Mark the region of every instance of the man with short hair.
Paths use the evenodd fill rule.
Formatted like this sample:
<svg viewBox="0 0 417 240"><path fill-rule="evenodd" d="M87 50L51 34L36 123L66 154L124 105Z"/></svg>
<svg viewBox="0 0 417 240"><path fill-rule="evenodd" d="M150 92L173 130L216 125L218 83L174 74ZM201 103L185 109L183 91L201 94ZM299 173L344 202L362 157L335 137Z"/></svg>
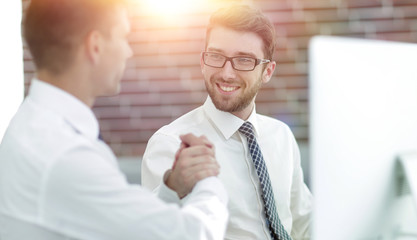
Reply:
<svg viewBox="0 0 417 240"><path fill-rule="evenodd" d="M24 34L37 69L36 78L32 81L29 93L10 124L0 146L0 240L14 239L86 239L90 240L139 239L223 239L228 215L226 206L227 196L218 178L219 166L215 159L213 145L205 138L187 134L181 136L182 147L176 153L176 166L168 170L159 192L159 198L141 186L129 185L117 165L117 159L107 145L99 139L99 125L91 109L96 97L112 95L119 92L120 80L124 71L126 59L132 55L127 39L130 28L125 6L118 0L31 0L24 22ZM179 207L180 197L186 197Z"/></svg>
<svg viewBox="0 0 417 240"><path fill-rule="evenodd" d="M163 174L173 161L180 134L191 132L197 135L205 135L215 145L217 158L222 170L219 177L225 185L230 198L229 205L230 219L225 239L310 239L310 217L312 206L312 196L303 181L303 174L300 164L300 153L294 137L289 127L282 122L256 113L255 106L255 98L261 86L270 80L277 64L272 59L276 41L274 26L260 11L246 6L232 6L217 11L211 16L206 35L205 49L201 56L200 64L206 87L209 95L204 105L184 115L156 132L149 141L143 158L142 171L142 184L151 189L157 188Z"/></svg>

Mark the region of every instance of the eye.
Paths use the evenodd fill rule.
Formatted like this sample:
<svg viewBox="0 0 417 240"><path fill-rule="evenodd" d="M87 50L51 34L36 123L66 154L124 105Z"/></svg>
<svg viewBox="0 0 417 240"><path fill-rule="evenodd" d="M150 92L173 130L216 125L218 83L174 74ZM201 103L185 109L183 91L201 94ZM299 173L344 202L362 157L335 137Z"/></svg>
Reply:
<svg viewBox="0 0 417 240"><path fill-rule="evenodd" d="M207 53L206 56L206 58L210 60L211 61L223 61L224 59L223 55L215 53Z"/></svg>
<svg viewBox="0 0 417 240"><path fill-rule="evenodd" d="M240 58L236 58L236 61L240 64L253 64L255 61L256 60L252 58L242 57L238 57Z"/></svg>
<svg viewBox="0 0 417 240"><path fill-rule="evenodd" d="M223 59L222 55L218 54L211 53L207 55L209 56L208 57L213 60L219 60Z"/></svg>

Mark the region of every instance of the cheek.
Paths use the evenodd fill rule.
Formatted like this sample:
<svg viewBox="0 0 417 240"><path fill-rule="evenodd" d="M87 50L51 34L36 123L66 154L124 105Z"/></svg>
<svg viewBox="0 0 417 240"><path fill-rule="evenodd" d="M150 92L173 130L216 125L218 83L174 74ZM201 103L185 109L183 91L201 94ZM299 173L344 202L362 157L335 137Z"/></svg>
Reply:
<svg viewBox="0 0 417 240"><path fill-rule="evenodd" d="M210 81L211 77L213 76L214 72L212 69L209 69L205 67L203 67L202 70L203 71L201 71L205 81Z"/></svg>
<svg viewBox="0 0 417 240"><path fill-rule="evenodd" d="M125 50L126 48L122 45L118 45L114 47L113 51L114 55L113 56L119 60L120 62L126 54L125 55L126 50Z"/></svg>
<svg viewBox="0 0 417 240"><path fill-rule="evenodd" d="M259 85L263 83L265 83L264 80L266 75L264 71L262 71L262 69L257 70L259 71L253 72L253 75L251 76L253 83L253 85Z"/></svg>
<svg viewBox="0 0 417 240"><path fill-rule="evenodd" d="M114 60L112 61L121 61L126 54L126 48L124 44L122 42L118 41L112 44L110 48L110 58Z"/></svg>

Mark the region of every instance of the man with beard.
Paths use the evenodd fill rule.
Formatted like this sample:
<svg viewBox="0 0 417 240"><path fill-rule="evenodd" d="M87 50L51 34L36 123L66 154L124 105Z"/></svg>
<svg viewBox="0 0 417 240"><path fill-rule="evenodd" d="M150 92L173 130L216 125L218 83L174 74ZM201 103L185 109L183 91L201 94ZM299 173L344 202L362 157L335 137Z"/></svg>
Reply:
<svg viewBox="0 0 417 240"><path fill-rule="evenodd" d="M311 194L303 181L299 150L293 135L288 127L283 122L255 113L255 98L262 84L267 83L272 77L276 64L272 59L276 41L274 26L261 12L247 6L232 6L217 11L211 16L206 35L205 49L201 56L200 64L206 87L209 96L204 105L184 115L156 132L149 141L143 158L142 175L143 186L158 190L164 172L174 164L175 152L180 142L178 135L189 132L198 135L204 135L215 145L217 158L222 170L219 177L225 185L230 199L229 205L230 217L225 239L310 239Z"/></svg>

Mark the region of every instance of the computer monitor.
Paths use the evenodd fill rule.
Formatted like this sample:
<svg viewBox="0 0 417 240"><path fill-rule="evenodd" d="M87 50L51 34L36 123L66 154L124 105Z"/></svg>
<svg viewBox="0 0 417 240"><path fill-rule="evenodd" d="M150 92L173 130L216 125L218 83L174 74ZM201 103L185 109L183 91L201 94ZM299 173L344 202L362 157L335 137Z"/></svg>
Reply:
<svg viewBox="0 0 417 240"><path fill-rule="evenodd" d="M312 185L312 190L315 197L313 221L313 240L340 240L391 239L389 233L392 229L390 210L397 195L396 174L396 159L399 154L417 149L417 44L400 43L384 41L319 36L313 38L309 47L310 64L309 68L310 102L310 150Z"/></svg>

